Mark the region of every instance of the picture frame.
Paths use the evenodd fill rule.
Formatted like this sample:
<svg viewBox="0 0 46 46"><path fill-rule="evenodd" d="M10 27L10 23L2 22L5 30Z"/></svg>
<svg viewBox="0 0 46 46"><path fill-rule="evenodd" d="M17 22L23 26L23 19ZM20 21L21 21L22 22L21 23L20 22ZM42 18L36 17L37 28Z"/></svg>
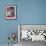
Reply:
<svg viewBox="0 0 46 46"><path fill-rule="evenodd" d="M6 14L5 18L8 20L12 20L16 19L16 5L5 5L5 16Z"/></svg>

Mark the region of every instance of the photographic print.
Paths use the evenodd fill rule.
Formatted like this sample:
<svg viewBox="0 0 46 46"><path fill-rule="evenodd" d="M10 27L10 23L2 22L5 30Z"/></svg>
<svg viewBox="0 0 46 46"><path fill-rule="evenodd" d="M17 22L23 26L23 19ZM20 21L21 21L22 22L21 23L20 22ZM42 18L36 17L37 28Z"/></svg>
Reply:
<svg viewBox="0 0 46 46"><path fill-rule="evenodd" d="M14 5L7 5L5 6L6 14L6 19L16 19L16 6Z"/></svg>

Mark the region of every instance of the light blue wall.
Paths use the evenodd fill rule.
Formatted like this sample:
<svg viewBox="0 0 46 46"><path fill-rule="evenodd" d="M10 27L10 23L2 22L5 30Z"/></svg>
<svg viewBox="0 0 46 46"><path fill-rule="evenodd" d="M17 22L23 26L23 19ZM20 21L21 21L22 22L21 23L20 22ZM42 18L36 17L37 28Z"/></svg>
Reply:
<svg viewBox="0 0 46 46"><path fill-rule="evenodd" d="M16 32L17 35L18 30L17 29L17 25L20 24L46 24L46 0L0 0L0 43L7 43L8 41L7 37L10 31L11 32ZM16 5L17 9L17 19L15 20L5 20L5 5L7 4ZM17 43L17 40L16 41Z"/></svg>
<svg viewBox="0 0 46 46"><path fill-rule="evenodd" d="M23 24L46 24L46 0L22 0L24 1L20 0L22 1L18 1L18 6L20 10L19 14L20 16L20 23Z"/></svg>

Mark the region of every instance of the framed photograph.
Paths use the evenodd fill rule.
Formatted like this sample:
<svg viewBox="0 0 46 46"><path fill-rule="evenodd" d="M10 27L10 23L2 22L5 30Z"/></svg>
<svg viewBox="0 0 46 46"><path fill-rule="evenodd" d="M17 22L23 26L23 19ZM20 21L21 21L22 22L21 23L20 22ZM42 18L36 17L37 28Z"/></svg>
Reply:
<svg viewBox="0 0 46 46"><path fill-rule="evenodd" d="M4 18L9 19L16 19L16 6L14 5L6 5L5 7L6 17Z"/></svg>

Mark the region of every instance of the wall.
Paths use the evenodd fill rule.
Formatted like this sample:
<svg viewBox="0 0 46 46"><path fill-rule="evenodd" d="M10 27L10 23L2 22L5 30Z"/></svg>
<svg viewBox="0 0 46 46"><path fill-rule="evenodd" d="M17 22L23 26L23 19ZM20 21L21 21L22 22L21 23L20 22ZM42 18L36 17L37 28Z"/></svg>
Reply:
<svg viewBox="0 0 46 46"><path fill-rule="evenodd" d="M18 15L16 20L6 20L5 17L5 5L9 4L13 5L11 4L16 5L16 1L14 0L0 0L0 44L7 44L9 42L8 38L8 34L11 32L16 32L16 36L18 31L17 29L17 25L19 20L18 19ZM18 43L17 38L15 42L17 43L17 41ZM13 2L14 2L14 3L13 4Z"/></svg>
<svg viewBox="0 0 46 46"><path fill-rule="evenodd" d="M8 41L7 37L10 31L11 32L16 32L17 35L18 30L17 29L17 25L20 24L46 24L46 0L0 0L0 44L3 43L8 43ZM17 19L15 20L5 20L5 4L12 4L17 6ZM16 40L16 42L17 42L17 41Z"/></svg>
<svg viewBox="0 0 46 46"><path fill-rule="evenodd" d="M20 16L20 24L46 24L46 0L20 0L22 1L19 0L18 2L18 4L19 2L18 7L20 7L20 14L19 12Z"/></svg>

